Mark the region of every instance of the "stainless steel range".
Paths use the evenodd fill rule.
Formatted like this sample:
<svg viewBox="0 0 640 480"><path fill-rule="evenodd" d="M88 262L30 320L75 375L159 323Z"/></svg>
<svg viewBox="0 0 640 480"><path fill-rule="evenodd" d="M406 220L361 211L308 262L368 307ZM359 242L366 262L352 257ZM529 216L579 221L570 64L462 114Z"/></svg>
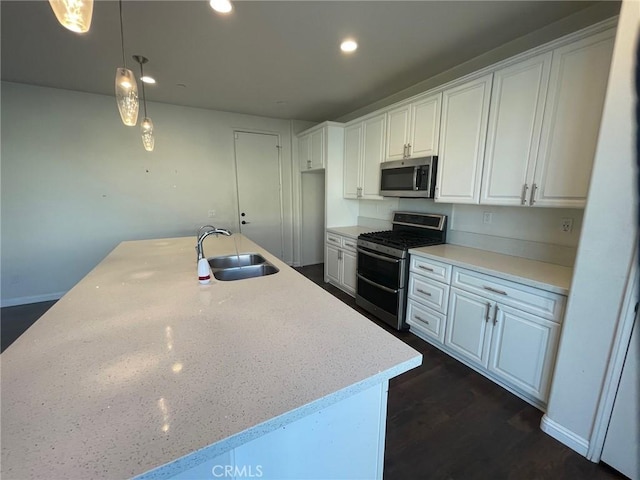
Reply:
<svg viewBox="0 0 640 480"><path fill-rule="evenodd" d="M400 330L406 328L404 317L406 305L406 289L408 281L408 249L446 243L447 215L400 212L394 212L392 230L361 234L357 241L358 258L356 304L363 308L395 328Z"/></svg>

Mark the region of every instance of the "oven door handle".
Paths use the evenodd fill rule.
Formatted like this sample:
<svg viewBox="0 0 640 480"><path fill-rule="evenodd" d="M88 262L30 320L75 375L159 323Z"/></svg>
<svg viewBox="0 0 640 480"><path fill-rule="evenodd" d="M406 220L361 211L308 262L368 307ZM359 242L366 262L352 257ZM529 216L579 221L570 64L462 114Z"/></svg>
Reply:
<svg viewBox="0 0 640 480"><path fill-rule="evenodd" d="M366 250L360 248L356 248L358 252L368 256L370 256L377 259L391 263L398 263L402 260L400 259L396 259L372 253Z"/></svg>
<svg viewBox="0 0 640 480"><path fill-rule="evenodd" d="M366 278L360 274L357 274L357 277L367 283L384 291L391 293L397 294L399 290L394 290L384 286L378 284Z"/></svg>

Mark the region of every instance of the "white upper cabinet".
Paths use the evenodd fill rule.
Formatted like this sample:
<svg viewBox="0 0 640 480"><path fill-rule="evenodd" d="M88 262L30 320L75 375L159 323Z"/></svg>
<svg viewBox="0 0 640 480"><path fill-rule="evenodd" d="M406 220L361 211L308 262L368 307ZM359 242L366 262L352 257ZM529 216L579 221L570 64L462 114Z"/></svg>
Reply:
<svg viewBox="0 0 640 480"><path fill-rule="evenodd" d="M479 203L482 169L487 130L492 73L453 88L443 91L441 134L435 201L439 202L456 203Z"/></svg>
<svg viewBox="0 0 640 480"><path fill-rule="evenodd" d="M310 132L301 134L298 138L298 153L300 161L300 171L317 170L325 168L325 133L326 127L323 127Z"/></svg>
<svg viewBox="0 0 640 480"><path fill-rule="evenodd" d="M345 140L344 163L344 198L358 198L359 188L360 188L359 175L360 163L362 155L362 121L345 127Z"/></svg>
<svg viewBox="0 0 640 480"><path fill-rule="evenodd" d="M384 157L385 119L385 114L379 114L345 128L344 198L381 199L379 195L380 183L380 164Z"/></svg>
<svg viewBox="0 0 640 480"><path fill-rule="evenodd" d="M438 155L438 148L442 95L439 93L435 95L426 95L387 112L387 125L386 160L400 160L406 158Z"/></svg>
<svg viewBox="0 0 640 480"><path fill-rule="evenodd" d="M530 202L537 206L568 207L581 207L585 205L598 136L615 36L615 30L608 30L554 50L548 94L543 122L541 139Z"/></svg>
<svg viewBox="0 0 640 480"><path fill-rule="evenodd" d="M527 205L534 174L551 66L552 52L543 54L497 71L494 74L491 98L487 139L482 179L480 203L499 205Z"/></svg>

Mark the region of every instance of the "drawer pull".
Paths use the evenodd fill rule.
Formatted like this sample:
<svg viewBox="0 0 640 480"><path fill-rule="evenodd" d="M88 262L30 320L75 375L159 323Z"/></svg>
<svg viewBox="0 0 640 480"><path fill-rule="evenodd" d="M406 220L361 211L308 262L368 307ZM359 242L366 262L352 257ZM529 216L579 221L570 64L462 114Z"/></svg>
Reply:
<svg viewBox="0 0 640 480"><path fill-rule="evenodd" d="M421 316L415 315L414 314L414 318L428 325L429 325L429 321L420 317Z"/></svg>
<svg viewBox="0 0 640 480"><path fill-rule="evenodd" d="M507 292L493 288L489 286L483 286L483 288L494 293L496 293L502 295L508 295Z"/></svg>
<svg viewBox="0 0 640 480"><path fill-rule="evenodd" d="M347 247L355 248L355 245L348 243L343 244Z"/></svg>
<svg viewBox="0 0 640 480"><path fill-rule="evenodd" d="M327 239L331 242L339 244L341 242L337 239L332 237L330 237Z"/></svg>
<svg viewBox="0 0 640 480"><path fill-rule="evenodd" d="M418 265L418 268L429 271L430 272L434 272L434 270L433 269L422 265Z"/></svg>
<svg viewBox="0 0 640 480"><path fill-rule="evenodd" d="M417 289L417 292L428 296L431 296L431 293L428 292L421 289Z"/></svg>

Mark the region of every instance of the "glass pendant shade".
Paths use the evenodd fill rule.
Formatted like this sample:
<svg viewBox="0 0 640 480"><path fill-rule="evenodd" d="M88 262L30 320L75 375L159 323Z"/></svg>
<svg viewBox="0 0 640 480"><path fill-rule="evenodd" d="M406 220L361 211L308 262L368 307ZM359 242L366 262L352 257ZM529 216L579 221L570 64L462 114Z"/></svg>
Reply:
<svg viewBox="0 0 640 480"><path fill-rule="evenodd" d="M93 0L49 0L49 3L58 21L66 28L74 32L83 33L89 30L91 24L93 5Z"/></svg>
<svg viewBox="0 0 640 480"><path fill-rule="evenodd" d="M115 91L116 99L121 118L124 124L128 126L135 126L137 122L139 106L137 83L132 71L122 67L118 67L116 71L115 86Z"/></svg>
<svg viewBox="0 0 640 480"><path fill-rule="evenodd" d="M144 147L146 151L153 151L155 141L153 133L153 123L149 117L145 117L141 123L141 134Z"/></svg>

